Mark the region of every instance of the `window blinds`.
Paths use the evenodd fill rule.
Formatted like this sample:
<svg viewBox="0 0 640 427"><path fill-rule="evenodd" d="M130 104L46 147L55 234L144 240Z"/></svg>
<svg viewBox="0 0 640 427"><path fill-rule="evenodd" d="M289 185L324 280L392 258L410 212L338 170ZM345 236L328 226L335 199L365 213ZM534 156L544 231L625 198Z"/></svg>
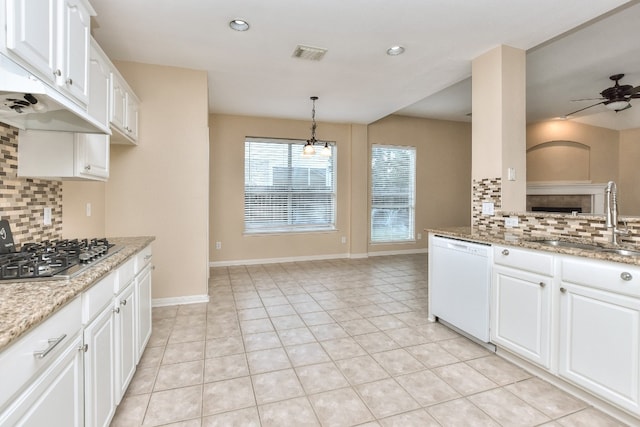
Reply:
<svg viewBox="0 0 640 427"><path fill-rule="evenodd" d="M414 240L415 209L415 172L416 152L414 147L404 147L377 145L373 145L371 156L371 241L375 243L386 242L401 242Z"/></svg>
<svg viewBox="0 0 640 427"><path fill-rule="evenodd" d="M336 202L335 169L336 147L331 147L332 157L324 157L317 154L311 157L301 157L304 141L255 138L246 138L245 143L245 169L244 220L246 233L313 231L335 229L335 206Z"/></svg>

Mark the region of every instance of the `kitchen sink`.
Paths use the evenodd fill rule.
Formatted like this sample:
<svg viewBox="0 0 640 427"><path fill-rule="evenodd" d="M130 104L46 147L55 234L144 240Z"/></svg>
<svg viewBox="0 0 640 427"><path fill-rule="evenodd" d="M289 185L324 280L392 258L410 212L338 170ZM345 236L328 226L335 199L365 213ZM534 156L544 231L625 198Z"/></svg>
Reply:
<svg viewBox="0 0 640 427"><path fill-rule="evenodd" d="M575 242L565 240L551 239L530 239L529 242L536 243L543 245L557 247L586 250L597 252L614 254L622 256L640 256L640 250L637 250L621 248L608 247L593 243L594 244Z"/></svg>

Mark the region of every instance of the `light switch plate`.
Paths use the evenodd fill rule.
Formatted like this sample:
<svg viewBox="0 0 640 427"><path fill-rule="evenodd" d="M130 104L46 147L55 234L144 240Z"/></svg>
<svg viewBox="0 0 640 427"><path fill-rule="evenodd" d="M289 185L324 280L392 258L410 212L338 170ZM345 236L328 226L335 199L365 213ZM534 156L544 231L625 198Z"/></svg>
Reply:
<svg viewBox="0 0 640 427"><path fill-rule="evenodd" d="M52 208L50 207L45 207L44 210L43 215L43 219L44 225L51 225L52 223Z"/></svg>
<svg viewBox="0 0 640 427"><path fill-rule="evenodd" d="M518 225L518 218L516 217L508 217L506 218L505 219L505 227L517 227Z"/></svg>

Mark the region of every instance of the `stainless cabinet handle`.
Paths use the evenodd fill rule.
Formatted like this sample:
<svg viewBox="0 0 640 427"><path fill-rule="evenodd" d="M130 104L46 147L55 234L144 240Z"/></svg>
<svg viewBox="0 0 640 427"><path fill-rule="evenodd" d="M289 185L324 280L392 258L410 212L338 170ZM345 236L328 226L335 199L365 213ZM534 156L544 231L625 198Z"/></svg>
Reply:
<svg viewBox="0 0 640 427"><path fill-rule="evenodd" d="M73 84L73 80L70 78L66 80L66 82L68 85L72 85Z"/></svg>
<svg viewBox="0 0 640 427"><path fill-rule="evenodd" d="M562 287L561 286L560 291L561 293L565 293L567 292L566 288Z"/></svg>
<svg viewBox="0 0 640 427"><path fill-rule="evenodd" d="M120 301L120 305L126 306L125 305L127 304L127 300L125 299Z"/></svg>
<svg viewBox="0 0 640 427"><path fill-rule="evenodd" d="M45 357L61 342L66 338L66 334L62 334L60 337L51 339L48 340L49 345L45 350L35 351L33 356L41 359Z"/></svg>
<svg viewBox="0 0 640 427"><path fill-rule="evenodd" d="M145 261L149 261L147 260L151 259L152 255L146 255L144 258Z"/></svg>
<svg viewBox="0 0 640 427"><path fill-rule="evenodd" d="M620 278L625 281L631 281L633 277L630 273L626 272L622 272L620 275Z"/></svg>
<svg viewBox="0 0 640 427"><path fill-rule="evenodd" d="M121 313L120 312L120 307L116 307L118 308L113 309L113 312L117 314Z"/></svg>
<svg viewBox="0 0 640 427"><path fill-rule="evenodd" d="M53 74L56 76L61 76L61 70L59 69L55 69L57 70L53 71Z"/></svg>
<svg viewBox="0 0 640 427"><path fill-rule="evenodd" d="M90 171L91 169L91 165L86 165L84 169L87 171Z"/></svg>
<svg viewBox="0 0 640 427"><path fill-rule="evenodd" d="M542 289L543 288L547 285L543 282L540 282L539 285Z"/></svg>
<svg viewBox="0 0 640 427"><path fill-rule="evenodd" d="M79 351L84 352L86 353L88 350L88 344L83 344L85 345L80 345L78 349Z"/></svg>
<svg viewBox="0 0 640 427"><path fill-rule="evenodd" d="M501 253L503 254L501 255L508 256L509 254L509 250L507 249L503 249Z"/></svg>

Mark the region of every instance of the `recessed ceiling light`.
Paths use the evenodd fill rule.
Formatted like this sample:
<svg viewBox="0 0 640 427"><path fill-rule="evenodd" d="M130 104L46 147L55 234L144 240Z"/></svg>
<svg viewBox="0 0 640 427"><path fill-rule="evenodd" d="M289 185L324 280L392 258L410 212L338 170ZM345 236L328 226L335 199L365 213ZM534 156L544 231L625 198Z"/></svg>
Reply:
<svg viewBox="0 0 640 427"><path fill-rule="evenodd" d="M229 24L230 28L236 31L246 31L249 29L249 25L246 21L238 19L233 19Z"/></svg>
<svg viewBox="0 0 640 427"><path fill-rule="evenodd" d="M390 56L394 56L401 55L403 52L404 54L405 49L404 47L397 45L399 46L393 46L388 49L387 50L386 54Z"/></svg>

